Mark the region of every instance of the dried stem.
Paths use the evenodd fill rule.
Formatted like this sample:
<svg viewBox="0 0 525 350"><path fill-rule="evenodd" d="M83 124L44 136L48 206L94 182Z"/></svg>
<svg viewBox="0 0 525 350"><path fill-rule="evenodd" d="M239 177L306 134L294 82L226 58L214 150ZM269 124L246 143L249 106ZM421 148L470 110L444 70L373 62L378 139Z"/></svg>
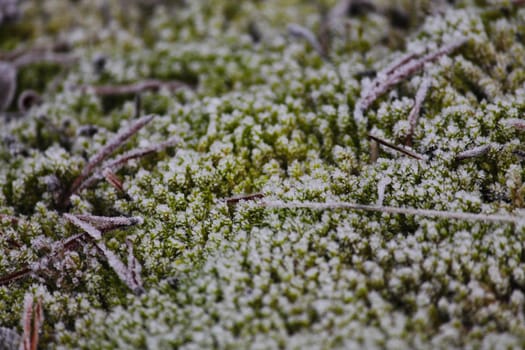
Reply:
<svg viewBox="0 0 525 350"><path fill-rule="evenodd" d="M418 59L410 58L410 55L404 56L401 60L397 61L386 69L387 74L380 74L374 79L369 87L362 90L361 95L355 106L354 113L354 117L357 123L362 121L364 117L364 113L376 99L382 95L394 86L423 68L427 62L431 62L442 56L450 54L454 50L463 45L467 39L463 39L448 45L446 45Z"/></svg>
<svg viewBox="0 0 525 350"><path fill-rule="evenodd" d="M395 150L408 156L419 160L425 160L424 156L401 146L396 145L379 137L372 134L367 135L373 140L383 145Z"/></svg>
<svg viewBox="0 0 525 350"><path fill-rule="evenodd" d="M84 168L82 172L74 181L65 199L67 201L72 194L76 193L81 186L83 182L101 162L121 146L132 136L136 133L153 119L155 115L148 115L135 121L127 128L122 131L117 135L98 151L89 161Z"/></svg>
<svg viewBox="0 0 525 350"><path fill-rule="evenodd" d="M51 45L45 45L37 46L29 48L18 48L14 50L6 52L0 52L0 60L11 61L15 60L20 57L26 55L40 55L46 52L50 52L68 51L70 48L70 44L66 42L58 42Z"/></svg>
<svg viewBox="0 0 525 350"><path fill-rule="evenodd" d="M521 131L525 131L525 120L516 118L511 118L507 119L500 121L507 126L512 127L516 129Z"/></svg>
<svg viewBox="0 0 525 350"><path fill-rule="evenodd" d="M35 350L38 348L39 332L43 319L42 306L41 299L38 300L35 306L34 303L34 299L32 295L27 292L24 299L24 310L22 318L23 324L23 330L22 341L20 345L20 349L27 350Z"/></svg>
<svg viewBox="0 0 525 350"><path fill-rule="evenodd" d="M272 201L258 202L259 207L281 209L310 209L317 210L344 209L362 211L369 211L393 214L411 215L425 217L436 217L448 219L453 219L471 221L501 222L518 224L522 222L522 218L516 216L493 214L481 214L458 212L445 211L422 209L372 205L366 205L347 202L329 202L325 203L315 202L292 202Z"/></svg>
<svg viewBox="0 0 525 350"><path fill-rule="evenodd" d="M141 158L153 153L159 152L166 148L175 146L181 142L178 137L174 137L164 142L147 147L143 148L134 149L125 153L122 155L117 157L113 160L111 160L102 165L102 169L96 172L90 177L88 178L79 185L77 192L89 187L98 181L104 178L103 172L107 169L112 172L116 172L126 165L130 160Z"/></svg>
<svg viewBox="0 0 525 350"><path fill-rule="evenodd" d="M101 240L102 232L97 229L96 227L74 215L68 214L64 214L64 217L83 230L93 239L96 246L105 257L109 264L122 281L136 294L140 294L144 292L144 289L139 278L136 277L133 272L129 270L115 254L106 247L105 243ZM100 217L88 216L89 220L95 218L100 219Z"/></svg>
<svg viewBox="0 0 525 350"><path fill-rule="evenodd" d="M13 61L13 65L17 68L20 68L37 63L46 63L62 65L68 66L76 62L78 58L69 54L58 53L50 52L28 52L28 53L18 57Z"/></svg>
<svg viewBox="0 0 525 350"><path fill-rule="evenodd" d="M307 28L303 26L296 24L288 24L288 32L291 36L305 39L315 50L321 57L326 58L326 54L323 49L322 46L314 34Z"/></svg>
<svg viewBox="0 0 525 350"><path fill-rule="evenodd" d="M423 102L425 99L432 81L428 78L424 78L420 85L416 94L415 99L414 105L409 115L408 119L410 128L409 129L405 144L408 146L412 146L413 136L417 124L420 112Z"/></svg>
<svg viewBox="0 0 525 350"><path fill-rule="evenodd" d="M230 197L224 200L229 205L237 204L241 201L252 201L258 199L264 198L264 194L260 193L256 193L252 194L240 195Z"/></svg>
<svg viewBox="0 0 525 350"><path fill-rule="evenodd" d="M492 145L488 144L486 145L480 146L469 150L458 153L455 158L458 161L464 160L477 157L480 157L486 154L492 149Z"/></svg>
<svg viewBox="0 0 525 350"><path fill-rule="evenodd" d="M139 225L143 223L143 217L110 217L90 215L86 214L82 215L73 215L77 218L82 221L87 222L92 225L98 230L104 233L116 229L135 225Z"/></svg>
<svg viewBox="0 0 525 350"><path fill-rule="evenodd" d="M163 88L173 91L183 88L188 88L190 85L177 81L163 81L152 79L151 79L131 84L98 86L84 85L79 87L83 92L91 90L97 95L102 97L111 96L133 94L138 94L145 91L152 90L159 90Z"/></svg>

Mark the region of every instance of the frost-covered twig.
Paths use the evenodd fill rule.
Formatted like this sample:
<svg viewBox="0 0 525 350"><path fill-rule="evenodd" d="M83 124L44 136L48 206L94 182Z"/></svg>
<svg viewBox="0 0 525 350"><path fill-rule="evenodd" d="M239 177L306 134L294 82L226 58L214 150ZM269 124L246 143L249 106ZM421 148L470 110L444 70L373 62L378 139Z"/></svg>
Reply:
<svg viewBox="0 0 525 350"><path fill-rule="evenodd" d="M158 90L164 88L173 91L183 88L188 88L190 85L177 81L163 81L152 79L150 79L131 84L97 86L85 85L78 87L82 91L92 90L97 96L111 96L122 95L135 94L150 90Z"/></svg>
<svg viewBox="0 0 525 350"><path fill-rule="evenodd" d="M43 52L45 53L37 52L30 52L15 59L12 63L17 68L21 68L30 65L38 63L45 63L63 65L67 66L77 62L78 58L69 54L50 52Z"/></svg>
<svg viewBox="0 0 525 350"><path fill-rule="evenodd" d="M405 148L401 146L396 145L379 137L369 133L369 137L373 140L381 144L397 151L413 158L420 160L425 160L424 156L411 150Z"/></svg>
<svg viewBox="0 0 525 350"><path fill-rule="evenodd" d="M74 181L65 199L67 201L72 194L76 193L81 186L83 182L102 161L110 155L118 148L124 144L128 139L136 133L153 119L155 115L149 115L134 121L130 126L119 133L96 153L85 166L82 172Z"/></svg>
<svg viewBox="0 0 525 350"><path fill-rule="evenodd" d="M288 32L291 36L305 39L314 49L321 57L325 58L326 55L320 43L315 35L307 28L303 26L296 24L288 24Z"/></svg>
<svg viewBox="0 0 525 350"><path fill-rule="evenodd" d="M130 239L126 239L126 244L128 248L128 267L129 277L133 282L134 285L139 287L141 293L144 291L143 287L143 283L141 277L142 266L141 265L134 255L133 248L133 244Z"/></svg>
<svg viewBox="0 0 525 350"><path fill-rule="evenodd" d="M256 193L252 194L240 195L230 197L226 199L225 200L226 203L230 205L236 204L242 201L252 201L252 200L264 198L264 194L260 193Z"/></svg>
<svg viewBox="0 0 525 350"><path fill-rule="evenodd" d="M113 159L108 161L101 166L101 170L97 171L91 176L88 178L78 187L77 192L89 187L98 181L104 178L103 172L107 169L112 172L116 172L124 166L131 160L141 158L153 153L159 152L169 147L173 147L181 142L178 137L173 137L164 142L147 147L135 149L129 151Z"/></svg>
<svg viewBox="0 0 525 350"><path fill-rule="evenodd" d="M6 110L10 106L14 96L16 90L17 82L17 69L11 63L7 62L0 61L0 112Z"/></svg>
<svg viewBox="0 0 525 350"><path fill-rule="evenodd" d="M84 214L76 214L75 217L82 221L87 222L94 226L98 230L104 233L105 232L109 231L123 227L126 227L135 225L139 225L143 223L143 217L113 217L99 216ZM71 215L70 213L66 215Z"/></svg>
<svg viewBox="0 0 525 350"><path fill-rule="evenodd" d="M433 61L442 56L447 55L465 43L467 39L464 39L444 46L418 59L407 56L403 56L401 60L392 65L393 69L388 67L386 70L387 74L380 74L374 79L369 87L362 90L359 100L356 103L354 111L354 119L359 123L363 120L365 112L374 101L394 86L423 68L425 63Z"/></svg>
<svg viewBox="0 0 525 350"><path fill-rule="evenodd" d="M403 207L384 206L359 204L348 202L328 202L324 203L318 202L298 202L268 201L258 202L258 206L267 208L284 209L310 209L317 210L344 209L362 211L369 211L393 214L412 215L426 217L435 217L460 220L473 221L501 222L519 224L523 223L524 219L516 216L495 214L480 214L460 212L444 211Z"/></svg>
<svg viewBox="0 0 525 350"><path fill-rule="evenodd" d="M105 257L108 263L123 282L136 294L140 294L144 292L144 289L141 283L141 280L135 276L136 271L130 271L114 253L106 247L105 243L101 240L102 232L88 222L81 219L74 215L68 214L64 214L64 217L83 230L94 240L94 243L99 250ZM134 262L132 264L138 264L138 262Z"/></svg>
<svg viewBox="0 0 525 350"><path fill-rule="evenodd" d="M492 145L488 144L482 146L476 147L472 149L461 152L456 155L455 159L459 161L463 160L482 156L486 154L491 150L492 146Z"/></svg>
<svg viewBox="0 0 525 350"><path fill-rule="evenodd" d="M409 124L409 129L408 134L406 138L406 145L410 146L412 145L413 135L416 127L420 112L423 102L426 97L429 88L431 84L431 80L428 78L424 78L421 83L416 94L415 99L414 105L410 113L408 118Z"/></svg>
<svg viewBox="0 0 525 350"><path fill-rule="evenodd" d="M43 316L41 299L38 300L35 306L34 303L34 299L32 294L26 293L24 300L24 310L22 318L23 330L22 341L20 345L20 350L35 350L38 348L39 332L41 325L43 321Z"/></svg>
<svg viewBox="0 0 525 350"><path fill-rule="evenodd" d="M521 131L525 131L525 120L523 119L514 118L511 118L503 120L500 122L507 126L512 127L516 129Z"/></svg>

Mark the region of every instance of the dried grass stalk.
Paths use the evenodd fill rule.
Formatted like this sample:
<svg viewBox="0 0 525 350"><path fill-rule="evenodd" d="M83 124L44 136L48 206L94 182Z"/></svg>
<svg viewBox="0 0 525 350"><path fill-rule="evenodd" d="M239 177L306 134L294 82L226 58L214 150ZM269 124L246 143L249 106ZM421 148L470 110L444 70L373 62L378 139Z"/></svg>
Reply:
<svg viewBox="0 0 525 350"><path fill-rule="evenodd" d="M431 62L442 56L447 55L465 43L467 39L464 39L444 46L418 59L412 58L408 55L403 57L400 61L395 63L385 70L386 74L380 74L374 79L369 87L362 90L361 95L355 106L354 115L356 122L360 123L364 117L364 113L374 101L394 86L406 79L423 68L426 63Z"/></svg>
<svg viewBox="0 0 525 350"><path fill-rule="evenodd" d="M119 133L96 153L89 161L84 168L81 174L74 181L70 189L66 201L72 194L76 193L81 186L83 182L102 161L110 155L117 149L122 146L125 142L153 119L155 115L148 115L134 121L130 126Z"/></svg>
<svg viewBox="0 0 525 350"><path fill-rule="evenodd" d="M317 210L344 209L362 211L369 211L393 214L411 215L425 217L436 217L440 218L473 221L480 221L519 224L523 224L523 218L517 216L494 214L481 214L458 212L433 210L401 207L383 206L358 204L349 202L329 202L325 203L315 202L299 202L265 201L258 203L259 207L281 209L310 209Z"/></svg>

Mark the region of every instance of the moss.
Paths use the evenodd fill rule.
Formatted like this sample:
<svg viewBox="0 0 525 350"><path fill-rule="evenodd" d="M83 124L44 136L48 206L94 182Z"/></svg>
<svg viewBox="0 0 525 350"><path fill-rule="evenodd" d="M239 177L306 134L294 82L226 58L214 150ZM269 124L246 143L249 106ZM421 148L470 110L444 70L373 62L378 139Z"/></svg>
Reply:
<svg viewBox="0 0 525 350"><path fill-rule="evenodd" d="M18 73L19 91L30 88L42 91L43 103L27 112L0 120L0 212L16 216L19 223L0 219L0 274L18 270L51 252L55 242L80 232L61 217L63 212L144 217L142 225L105 234L105 246L127 263L126 239L133 242L135 256L141 264L146 293L135 297L91 244L64 253L59 262L35 275L0 287L0 325L20 331L23 297L27 291L43 298L45 317L40 346L46 348L353 348L423 348L521 346L525 345L523 227L516 225L353 211L263 208L251 201L228 206L223 199L241 193L263 192L266 200L301 201L337 201L477 213L507 213L519 216L524 205L523 133L508 124L525 112L523 81L523 9L509 4L494 6L485 1L461 1L438 8L435 1L373 1L373 7L350 11L330 24L329 59L322 59L308 43L286 35L287 24L298 23L318 34L335 1L245 1L233 6L224 0L145 4L139 1L98 3L62 0L27 4L20 22L0 26L1 32L17 27L4 49L54 42L58 37L70 42L79 62L71 67L34 64ZM149 79L182 80L193 88L172 92L161 90L142 94L141 114L157 114L155 119L118 152L159 143L175 135L183 141L177 146L129 163L117 172L127 196L103 180L77 194L66 207L60 201L60 193L69 188L88 160L136 115L134 97L101 98L74 86L131 83ZM470 39L462 48L429 64L379 97L365 113L366 124L355 120L352 111L371 78L367 74L376 73L407 52L421 55L461 37ZM382 148L376 162L370 155L369 131L400 145L406 139L408 117L423 76L432 80L413 137L413 149L427 158L424 163ZM457 160L457 153L489 144L492 150L474 159ZM107 58L103 71L98 72L92 61L101 55Z"/></svg>

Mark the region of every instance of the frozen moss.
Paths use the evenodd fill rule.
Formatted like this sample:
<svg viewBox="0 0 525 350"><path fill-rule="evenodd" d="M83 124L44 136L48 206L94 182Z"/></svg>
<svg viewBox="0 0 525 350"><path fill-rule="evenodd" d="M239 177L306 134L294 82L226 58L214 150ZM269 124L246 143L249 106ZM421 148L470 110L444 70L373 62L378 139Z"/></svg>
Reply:
<svg viewBox="0 0 525 350"><path fill-rule="evenodd" d="M127 251L132 242L135 258L141 263L145 294L135 296L88 240L24 278L0 286L0 336L14 344L23 330L20 319L26 292L41 297L45 317L40 344L42 348L112 349L117 348L400 348L519 348L525 346L525 265L523 224L458 220L336 209L328 210L265 208L253 200L229 205L224 199L243 193L263 193L265 200L304 202L343 201L362 204L523 216L525 191L523 114L525 110L525 9L514 1L378 1L242 1L234 6L228 1L57 1L21 2L19 19L0 22L3 50L52 49L59 40L78 61L70 66L35 63L18 72L18 90L38 89L43 103L18 112L15 102L3 113L0 126L0 277L40 262L57 248L55 244L82 231L64 219L63 213L143 217L143 224L106 233L100 241L126 264L134 261ZM125 163L115 174L122 187L100 180L64 201L64 196L91 157L135 117L155 113L155 119L119 150L144 149L178 136L182 143ZM401 57L419 57L458 41L457 49L423 66L374 98L359 119L353 114L363 91ZM368 132L402 146L410 132L408 118L423 80L430 82L412 137L411 148L425 159L411 159L387 147L377 149ZM97 86L132 84L150 79L184 83L184 88L143 91L138 100L131 94L112 96L97 93ZM288 25L296 23L316 35L321 49L288 34ZM10 61L16 52L0 52L0 59Z"/></svg>

